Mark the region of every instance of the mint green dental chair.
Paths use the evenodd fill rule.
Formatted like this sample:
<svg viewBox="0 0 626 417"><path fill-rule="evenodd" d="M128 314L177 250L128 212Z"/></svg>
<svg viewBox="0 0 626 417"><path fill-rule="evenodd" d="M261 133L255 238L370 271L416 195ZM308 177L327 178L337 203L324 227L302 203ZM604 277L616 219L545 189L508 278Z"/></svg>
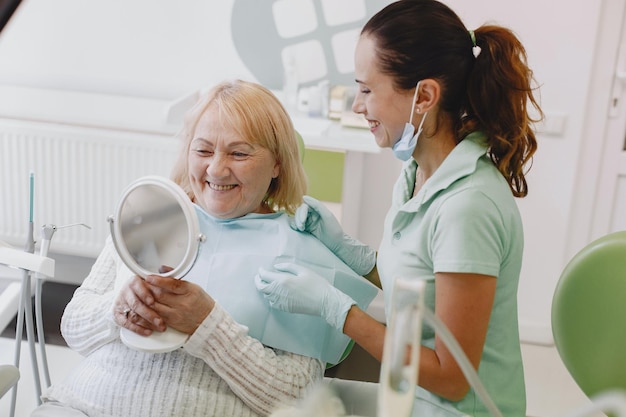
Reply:
<svg viewBox="0 0 626 417"><path fill-rule="evenodd" d="M301 135L296 130L296 136L298 144L301 160L309 181L307 194L319 200L334 203L341 203L343 184L343 176L345 155L341 152L329 151L314 149L305 149L304 141Z"/></svg>
<svg viewBox="0 0 626 417"><path fill-rule="evenodd" d="M302 161L304 160L305 150L305 146L304 141L301 135L298 131L295 131L295 133L298 145L298 149L301 162Z"/></svg>
<svg viewBox="0 0 626 417"><path fill-rule="evenodd" d="M590 243L577 253L566 266L561 275L554 294L551 314L552 328L555 344L565 366L583 392L590 398L611 391L620 391L626 394L626 230L609 234Z"/></svg>

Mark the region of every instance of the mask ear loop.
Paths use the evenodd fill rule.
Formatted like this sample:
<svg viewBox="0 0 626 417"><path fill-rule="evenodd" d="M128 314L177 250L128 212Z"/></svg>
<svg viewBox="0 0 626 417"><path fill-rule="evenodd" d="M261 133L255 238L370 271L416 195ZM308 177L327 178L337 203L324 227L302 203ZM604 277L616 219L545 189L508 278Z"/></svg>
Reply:
<svg viewBox="0 0 626 417"><path fill-rule="evenodd" d="M421 79L417 84L412 103L411 112L409 122L409 124L412 124L412 120L415 108L415 105L418 94L419 86L421 82ZM425 112L419 125L417 131L420 132L421 130L426 117L427 112Z"/></svg>
<svg viewBox="0 0 626 417"><path fill-rule="evenodd" d="M415 108L415 105L418 94L419 87L421 82L421 81L422 80L418 81L412 102L411 112L410 115L409 124L412 124L412 120Z"/></svg>

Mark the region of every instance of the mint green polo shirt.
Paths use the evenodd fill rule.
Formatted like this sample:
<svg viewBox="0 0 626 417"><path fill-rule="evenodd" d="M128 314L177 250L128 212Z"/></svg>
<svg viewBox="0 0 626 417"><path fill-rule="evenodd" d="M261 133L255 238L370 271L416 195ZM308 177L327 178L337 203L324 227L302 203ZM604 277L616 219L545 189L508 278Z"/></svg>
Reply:
<svg viewBox="0 0 626 417"><path fill-rule="evenodd" d="M385 296L387 316L394 277L403 276L427 280L425 303L433 312L435 308L435 292L434 277L436 272L471 273L488 275L497 277L496 293L478 374L489 394L502 413L508 417L525 416L526 398L518 325L517 292L523 252L523 229L520 213L508 184L488 156L483 134L476 132L469 135L457 145L413 198L417 162L412 159L406 162L394 188L392 205L386 216L382 242L378 253L377 266ZM418 415L420 401L473 416L490 416L488 411L472 389L460 402L450 402L419 388L414 415ZM422 344L434 349L434 331L428 326L423 326Z"/></svg>

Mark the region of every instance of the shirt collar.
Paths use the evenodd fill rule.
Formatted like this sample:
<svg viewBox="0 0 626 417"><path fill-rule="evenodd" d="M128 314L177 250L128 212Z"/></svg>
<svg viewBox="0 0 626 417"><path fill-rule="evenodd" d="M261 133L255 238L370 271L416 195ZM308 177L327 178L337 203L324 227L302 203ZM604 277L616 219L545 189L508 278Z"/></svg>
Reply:
<svg viewBox="0 0 626 417"><path fill-rule="evenodd" d="M481 132L473 132L467 136L452 150L439 167L425 183L415 197L408 202L409 210L416 209L423 204L431 199L439 192L447 188L456 181L473 173L476 169L478 160L487 153L486 135ZM404 167L404 173L407 181L415 182L415 175L417 164L412 158Z"/></svg>

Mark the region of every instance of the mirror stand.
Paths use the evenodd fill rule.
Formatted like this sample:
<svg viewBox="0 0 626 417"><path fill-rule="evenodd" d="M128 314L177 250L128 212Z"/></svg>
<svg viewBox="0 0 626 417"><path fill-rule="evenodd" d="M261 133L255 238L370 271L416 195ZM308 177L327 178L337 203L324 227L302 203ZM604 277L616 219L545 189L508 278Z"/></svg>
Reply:
<svg viewBox="0 0 626 417"><path fill-rule="evenodd" d="M127 268L129 276L136 275L144 279L148 275L157 275L176 278L182 278L195 262L200 242L204 241L204 236L200 233L197 215L190 199L176 183L163 177L155 176L147 176L138 179L129 185L123 193L115 213L108 218L110 225L112 239L117 252ZM163 332L154 331L150 336L139 335L125 328L120 329L120 337L123 343L134 349L154 353L161 353L174 350L182 346L190 336L169 327Z"/></svg>

